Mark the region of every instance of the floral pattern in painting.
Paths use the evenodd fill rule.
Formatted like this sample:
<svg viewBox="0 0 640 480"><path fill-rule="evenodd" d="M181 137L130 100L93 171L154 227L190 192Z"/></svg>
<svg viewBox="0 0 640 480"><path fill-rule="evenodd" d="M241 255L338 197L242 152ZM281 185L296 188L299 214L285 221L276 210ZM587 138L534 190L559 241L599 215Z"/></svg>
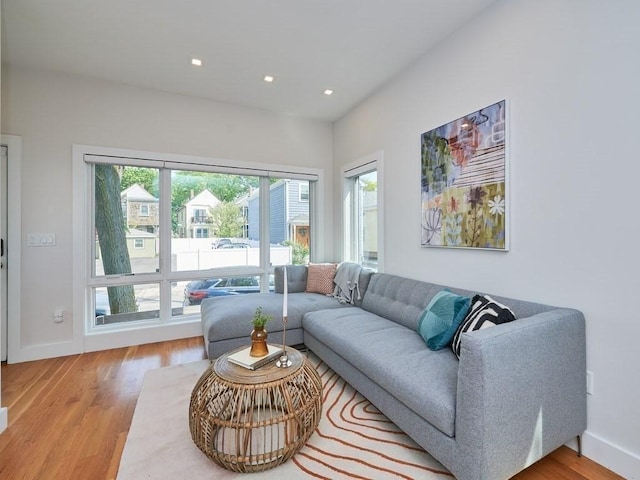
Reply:
<svg viewBox="0 0 640 480"><path fill-rule="evenodd" d="M507 204L505 156L506 135L505 100L424 133L422 137L422 176L421 180L422 206L422 232L421 245L428 246L479 248L507 250Z"/></svg>

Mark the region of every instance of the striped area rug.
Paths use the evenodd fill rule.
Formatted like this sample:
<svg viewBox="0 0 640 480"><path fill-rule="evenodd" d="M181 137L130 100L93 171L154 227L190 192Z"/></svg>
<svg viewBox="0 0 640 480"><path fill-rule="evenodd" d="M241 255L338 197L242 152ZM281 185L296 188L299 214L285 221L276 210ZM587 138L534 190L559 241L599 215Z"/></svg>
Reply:
<svg viewBox="0 0 640 480"><path fill-rule="evenodd" d="M319 371L323 382L324 403L322 417L318 428L303 448L288 462L274 469L259 473L241 474L228 471L208 459L192 442L188 424L188 406L192 388L209 363L205 361L154 370L147 372L121 459L117 480L205 478L210 479L236 479L242 477L253 480L310 479L426 479L431 480L452 478L451 474L416 444L325 364L309 353L309 358Z"/></svg>

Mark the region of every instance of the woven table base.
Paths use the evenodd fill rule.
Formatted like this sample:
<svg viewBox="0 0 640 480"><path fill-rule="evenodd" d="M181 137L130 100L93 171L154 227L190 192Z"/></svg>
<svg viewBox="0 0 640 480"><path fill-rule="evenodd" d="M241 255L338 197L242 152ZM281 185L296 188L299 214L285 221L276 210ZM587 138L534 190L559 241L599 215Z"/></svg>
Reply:
<svg viewBox="0 0 640 480"><path fill-rule="evenodd" d="M298 351L288 349L289 359L293 361L290 368L277 368L273 363L253 371L234 365L227 361L228 354L223 355L203 374L193 389L189 410L191 436L198 448L210 458L227 469L238 472L257 472L273 468L287 461L302 447L315 430L320 420L322 409L322 383L317 371Z"/></svg>

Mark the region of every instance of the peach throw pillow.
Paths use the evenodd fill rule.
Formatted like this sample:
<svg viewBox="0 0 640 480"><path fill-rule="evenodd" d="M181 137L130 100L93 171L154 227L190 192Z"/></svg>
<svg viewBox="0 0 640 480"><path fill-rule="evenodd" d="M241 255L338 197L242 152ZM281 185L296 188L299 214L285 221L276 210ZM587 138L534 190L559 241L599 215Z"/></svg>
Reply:
<svg viewBox="0 0 640 480"><path fill-rule="evenodd" d="M337 268L337 264L309 264L307 277L306 292L325 294L332 294L334 290L334 279Z"/></svg>

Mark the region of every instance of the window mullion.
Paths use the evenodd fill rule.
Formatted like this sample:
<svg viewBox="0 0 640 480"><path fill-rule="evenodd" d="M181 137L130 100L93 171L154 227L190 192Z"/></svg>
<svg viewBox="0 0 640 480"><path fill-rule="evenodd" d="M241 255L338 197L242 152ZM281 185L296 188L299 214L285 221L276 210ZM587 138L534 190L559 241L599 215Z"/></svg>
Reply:
<svg viewBox="0 0 640 480"><path fill-rule="evenodd" d="M318 229L318 217L317 213L318 203L318 196L317 181L309 181L309 222L310 232L314 233L309 235L309 257L310 261L316 261L318 254L318 240L320 236Z"/></svg>
<svg viewBox="0 0 640 480"><path fill-rule="evenodd" d="M356 262L362 263L363 257L363 239L364 235L363 228L363 214L362 199L363 191L360 177L359 176L354 179L354 188L356 193L355 197L356 201L355 216L355 225L357 234L356 253Z"/></svg>
<svg viewBox="0 0 640 480"><path fill-rule="evenodd" d="M359 262L359 241L360 243L359 234L359 202L358 181L358 177L351 178L352 199L350 213L351 234L350 257L351 261L355 262Z"/></svg>
<svg viewBox="0 0 640 480"><path fill-rule="evenodd" d="M86 181L87 179L88 202L91 207L87 212L86 222L89 227L87 237L90 243L89 247L90 255L90 260L87 265L88 277L87 277L90 281L96 278L96 265L95 260L97 257L98 241L97 243L96 230L95 213L97 206L96 207L95 178L95 164L90 164L89 166Z"/></svg>
<svg viewBox="0 0 640 480"><path fill-rule="evenodd" d="M160 218L158 230L159 252L159 271L162 279L160 285L160 318L162 322L169 322L172 318L172 314L171 309L172 305L171 288L171 283L168 279L171 269L171 234L172 230L171 225L171 171L166 168L161 168L159 172L159 195L160 199L159 212Z"/></svg>
<svg viewBox="0 0 640 480"><path fill-rule="evenodd" d="M270 252L270 181L268 177L262 177L260 180L259 195L259 211L260 209L259 220L260 223L259 228L260 236L259 240L260 250L260 267L263 269L261 285L268 286L271 263ZM268 287L264 287L262 291L266 293Z"/></svg>

